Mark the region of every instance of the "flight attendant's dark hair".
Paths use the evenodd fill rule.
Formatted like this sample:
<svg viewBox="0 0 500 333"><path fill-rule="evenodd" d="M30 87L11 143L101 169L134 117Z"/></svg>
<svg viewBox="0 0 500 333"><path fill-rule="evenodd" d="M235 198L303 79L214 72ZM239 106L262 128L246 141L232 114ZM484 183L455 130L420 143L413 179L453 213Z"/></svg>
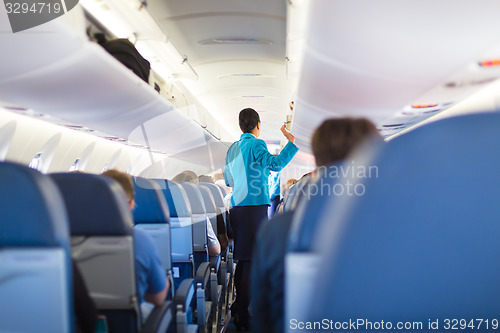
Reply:
<svg viewBox="0 0 500 333"><path fill-rule="evenodd" d="M244 133L248 133L252 131L257 125L260 121L260 119L259 115L254 109L250 108L246 108L239 112L239 124L240 128L243 132Z"/></svg>

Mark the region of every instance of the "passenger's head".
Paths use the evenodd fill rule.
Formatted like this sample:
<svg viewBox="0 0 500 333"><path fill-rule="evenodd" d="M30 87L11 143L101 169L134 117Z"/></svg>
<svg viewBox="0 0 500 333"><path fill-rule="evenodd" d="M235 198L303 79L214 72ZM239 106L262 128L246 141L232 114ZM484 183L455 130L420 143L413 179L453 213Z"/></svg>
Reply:
<svg viewBox="0 0 500 333"><path fill-rule="evenodd" d="M192 171L188 170L186 170L176 175L173 179L173 181L182 182L189 182L193 183L197 185L199 184L199 182L197 174Z"/></svg>
<svg viewBox="0 0 500 333"><path fill-rule="evenodd" d="M294 178L289 178L291 179L288 179L286 183L283 186L282 191L285 192L287 190L296 183L297 183L298 180Z"/></svg>
<svg viewBox="0 0 500 333"><path fill-rule="evenodd" d="M362 118L337 118L325 120L315 131L312 138L312 149L316 162L317 166L324 166L329 164L338 162L346 158L353 149L363 141L369 137L380 137L374 124L369 120Z"/></svg>
<svg viewBox="0 0 500 333"><path fill-rule="evenodd" d="M214 182L215 182L219 180L224 180L224 173L222 172L218 172L220 173L216 173L213 177Z"/></svg>
<svg viewBox="0 0 500 333"><path fill-rule="evenodd" d="M213 185L214 181L213 177L206 175L202 175L198 177L199 182L202 183L212 183Z"/></svg>
<svg viewBox="0 0 500 333"><path fill-rule="evenodd" d="M127 197L130 209L132 210L135 204L134 197L134 191L133 182L131 176L128 174L115 169L111 169L104 172L101 174L111 178L112 178L120 184L124 191Z"/></svg>
<svg viewBox="0 0 500 333"><path fill-rule="evenodd" d="M239 112L239 126L243 133L251 133L258 137L260 133L260 118L258 113L254 109L250 108L246 108Z"/></svg>

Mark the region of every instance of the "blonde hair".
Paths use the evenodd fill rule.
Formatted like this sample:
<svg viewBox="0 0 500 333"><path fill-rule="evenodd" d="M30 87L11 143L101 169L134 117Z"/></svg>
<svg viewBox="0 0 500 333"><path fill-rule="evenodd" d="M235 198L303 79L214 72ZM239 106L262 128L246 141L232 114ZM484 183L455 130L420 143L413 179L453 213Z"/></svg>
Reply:
<svg viewBox="0 0 500 333"><path fill-rule="evenodd" d="M134 200L134 190L133 183L132 179L130 175L124 172L114 169L110 169L101 174L103 175L112 178L118 182L122 187L129 201L130 200Z"/></svg>

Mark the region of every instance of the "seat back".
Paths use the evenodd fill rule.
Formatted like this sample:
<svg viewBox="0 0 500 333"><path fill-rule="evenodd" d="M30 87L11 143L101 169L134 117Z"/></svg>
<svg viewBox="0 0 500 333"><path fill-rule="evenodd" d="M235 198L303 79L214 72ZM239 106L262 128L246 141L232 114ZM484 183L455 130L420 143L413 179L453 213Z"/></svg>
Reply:
<svg viewBox="0 0 500 333"><path fill-rule="evenodd" d="M308 178L309 177L305 177L300 180L290 188L286 198L284 198L284 211L289 211L294 210L297 206L301 198L304 194L303 189L306 184L307 184Z"/></svg>
<svg viewBox="0 0 500 333"><path fill-rule="evenodd" d="M498 147L500 143L500 115L491 113L450 118L421 127L385 144L360 151L349 164L358 174L364 171L365 177L356 179L349 176L339 179L339 183L346 185L350 183L355 194L337 196L331 205L326 204L314 242L324 264L324 274L318 276L314 308L320 310L310 314L311 321L322 317L338 322L348 318L362 318L369 321L408 321L423 322L425 328L429 317L443 325L445 318L476 318L479 313L483 321L497 317L500 306L500 266L495 263L500 252L500 225L497 220L500 215L500 180ZM369 329L365 325L358 330Z"/></svg>
<svg viewBox="0 0 500 333"><path fill-rule="evenodd" d="M340 164L334 164L329 166L320 168L316 177L309 177L308 181L302 184L299 190L302 199L299 199L295 208L292 225L290 231L288 247L288 252L311 252L313 248L313 242L321 215L323 212L327 197L330 203L336 195L341 193L341 188L337 186Z"/></svg>
<svg viewBox="0 0 500 333"><path fill-rule="evenodd" d="M224 225L227 225L227 211L224 202L224 195L220 187L214 184L208 183L200 183L200 186L204 186L209 189L213 197L216 206L222 215L224 221Z"/></svg>
<svg viewBox="0 0 500 333"><path fill-rule="evenodd" d="M178 183L171 181L159 179L152 180L160 185L170 211L171 242L172 260L172 269L175 287L176 291L184 279L194 277L194 259L193 236L193 228L191 206L189 202L185 191Z"/></svg>
<svg viewBox="0 0 500 333"><path fill-rule="evenodd" d="M135 202L136 206L133 211L134 224L134 228L144 230L153 240L158 250L159 256L163 266L168 273L172 267L171 260L171 247L170 226L169 222L170 214L166 200L160 187L156 182L147 179L136 177L134 181Z"/></svg>
<svg viewBox="0 0 500 333"><path fill-rule="evenodd" d="M140 319L137 297L134 258L134 245L132 233L133 222L125 194L119 183L108 177L90 174L61 173L51 175L63 195L70 223L72 250L73 257L80 270L91 295L99 310L108 310L107 314L110 331L117 331L134 332L138 330Z"/></svg>
<svg viewBox="0 0 500 333"><path fill-rule="evenodd" d="M186 192L191 207L193 223L193 245L195 252L207 252L207 232L206 225L207 217L206 210L202 195L200 189L195 184L187 182L179 182L179 185L183 187Z"/></svg>
<svg viewBox="0 0 500 333"><path fill-rule="evenodd" d="M215 234L217 235L218 231L217 226L217 216L220 211L216 205L215 202L214 198L210 190L207 186L203 185L199 185L198 187L202 195L204 203L206 210L206 215L209 219L210 221Z"/></svg>
<svg viewBox="0 0 500 333"><path fill-rule="evenodd" d="M288 325L291 320L304 321L307 319L308 308L314 296L314 289L316 276L320 269L322 264L318 254L312 251L313 245L313 240L315 236L318 222L324 209L325 199L330 197L333 193L334 187L337 181L336 173L334 172L337 164L321 169L321 174L314 179L310 179L300 190L303 197L298 204L294 212L292 223L289 234L288 247L288 251L285 257L285 266L284 270L285 274L285 332L293 332L292 326Z"/></svg>
<svg viewBox="0 0 500 333"><path fill-rule="evenodd" d="M154 179L153 181L159 185L165 197L170 213L171 240L172 262L187 262L191 261L194 253L192 235L192 217L191 208L185 190L177 183L172 181L159 179Z"/></svg>
<svg viewBox="0 0 500 333"><path fill-rule="evenodd" d="M222 186L218 184L213 184L219 188L224 198L228 193L227 192L227 189ZM205 184L204 182L203 184Z"/></svg>
<svg viewBox="0 0 500 333"><path fill-rule="evenodd" d="M73 314L71 262L68 223L63 200L56 186L49 177L27 167L3 161L0 165L0 317L0 332L73 332Z"/></svg>

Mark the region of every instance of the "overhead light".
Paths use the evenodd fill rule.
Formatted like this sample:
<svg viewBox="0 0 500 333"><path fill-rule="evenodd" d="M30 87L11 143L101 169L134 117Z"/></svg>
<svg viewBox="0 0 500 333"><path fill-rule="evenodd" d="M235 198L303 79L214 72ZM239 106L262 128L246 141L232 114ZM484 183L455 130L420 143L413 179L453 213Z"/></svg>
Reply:
<svg viewBox="0 0 500 333"><path fill-rule="evenodd" d="M4 106L3 108L8 110L21 112L28 111L28 108L24 107L16 106Z"/></svg>
<svg viewBox="0 0 500 333"><path fill-rule="evenodd" d="M67 124L62 124L66 127L70 129L76 130L82 132L90 133L94 132L94 130L84 126L79 125Z"/></svg>
<svg viewBox="0 0 500 333"><path fill-rule="evenodd" d="M273 44L273 42L269 40L264 39L246 38L209 38L211 39L207 39L197 42L201 45L211 45L232 44L252 44L269 45Z"/></svg>
<svg viewBox="0 0 500 333"><path fill-rule="evenodd" d="M392 128L401 127L405 125L406 124L400 123L396 124L390 124L382 125L382 127L387 128Z"/></svg>
<svg viewBox="0 0 500 333"><path fill-rule="evenodd" d="M102 137L105 139L116 142L121 142L123 143L128 141L128 140L114 136L104 136L106 137Z"/></svg>
<svg viewBox="0 0 500 333"><path fill-rule="evenodd" d="M500 59L490 59L492 60L481 61L477 64L481 67L493 67L500 66Z"/></svg>
<svg viewBox="0 0 500 333"><path fill-rule="evenodd" d="M443 84L447 88L461 88L469 86L475 86L487 84L497 80L499 78L497 77L492 77L490 78L467 81L453 81Z"/></svg>
<svg viewBox="0 0 500 333"><path fill-rule="evenodd" d="M248 98L268 99L276 99L278 98L273 96L255 95L244 95L242 96L237 96L229 97L229 99L233 99Z"/></svg>
<svg viewBox="0 0 500 333"><path fill-rule="evenodd" d="M289 132L291 129L291 125L293 116L291 115L287 115L286 118L286 123L285 121L286 127L286 128Z"/></svg>
<svg viewBox="0 0 500 333"><path fill-rule="evenodd" d="M276 78L276 76L274 75L263 74L253 73L236 73L234 74L226 74L218 76L217 77L218 79L235 78Z"/></svg>
<svg viewBox="0 0 500 333"><path fill-rule="evenodd" d="M433 103L415 104L406 106L401 113L401 115L410 116L420 115L424 114L435 113L441 111L455 103L453 102L445 102L443 103Z"/></svg>
<svg viewBox="0 0 500 333"><path fill-rule="evenodd" d="M438 106L437 102L432 104L417 104L410 106L414 109L416 109L429 108Z"/></svg>

